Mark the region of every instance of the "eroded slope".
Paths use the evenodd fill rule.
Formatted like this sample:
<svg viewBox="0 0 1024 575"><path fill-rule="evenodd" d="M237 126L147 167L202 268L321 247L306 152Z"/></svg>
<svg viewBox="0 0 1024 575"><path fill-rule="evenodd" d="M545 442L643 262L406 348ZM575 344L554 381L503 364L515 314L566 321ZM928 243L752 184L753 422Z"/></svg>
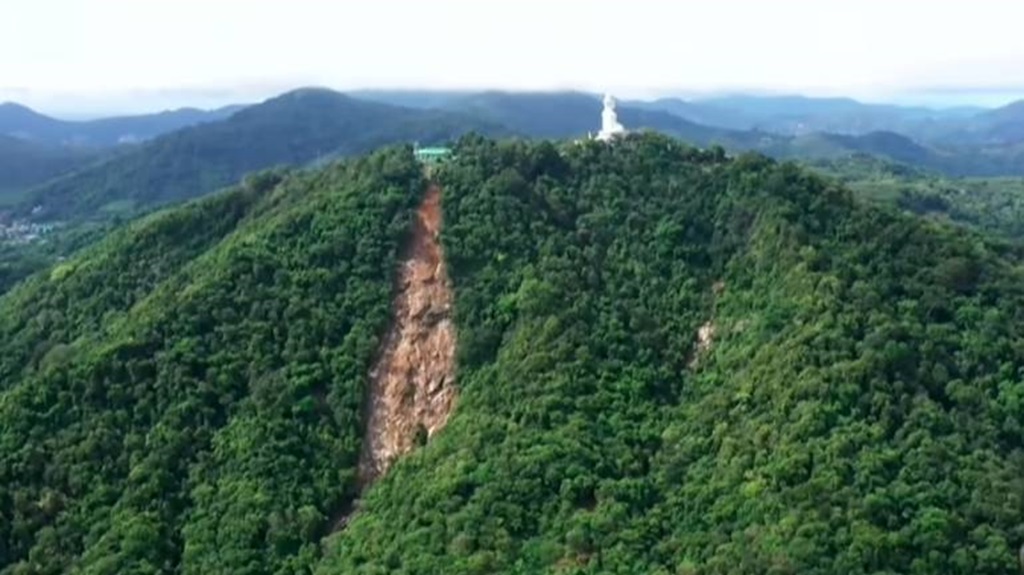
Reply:
<svg viewBox="0 0 1024 575"><path fill-rule="evenodd" d="M408 242L404 248L393 305L393 320L383 344L380 356L372 371L368 397L366 431L359 467L359 480L364 486L384 473L395 459L443 427L447 420L455 399L454 376L455 331L450 316L451 294L442 251L438 239L441 222L440 189L431 185L418 210Z"/></svg>

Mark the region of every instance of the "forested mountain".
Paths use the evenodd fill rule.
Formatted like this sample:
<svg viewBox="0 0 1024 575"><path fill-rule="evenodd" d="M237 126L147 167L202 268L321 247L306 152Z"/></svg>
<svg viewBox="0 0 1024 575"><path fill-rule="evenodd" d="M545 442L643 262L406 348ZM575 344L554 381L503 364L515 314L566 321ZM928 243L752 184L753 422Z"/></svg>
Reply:
<svg viewBox="0 0 1024 575"><path fill-rule="evenodd" d="M873 156L861 155L812 161L809 165L842 183L856 192L858 196L896 206L910 213L926 218L939 219L967 226L985 234L1015 241L1024 240L1024 178L1003 177L987 178L952 178L904 164L895 164Z"/></svg>
<svg viewBox="0 0 1024 575"><path fill-rule="evenodd" d="M426 109L433 108L443 108L452 102L476 94L472 91L458 90L428 90L406 89L358 89L347 92L352 96L357 98L385 103L397 106Z"/></svg>
<svg viewBox="0 0 1024 575"><path fill-rule="evenodd" d="M511 92L489 91L451 100L444 104L446 108L472 114L506 126L520 134L536 138L579 138L600 128L602 101L598 96L580 92ZM617 109L619 120L634 130L652 129L700 145L731 140L745 140L747 135L696 124L666 112L619 106Z"/></svg>
<svg viewBox="0 0 1024 575"><path fill-rule="evenodd" d="M952 145L950 136L938 136L958 128L976 110L969 108L943 110L867 104L844 98L758 97L751 96L694 101L663 99L649 102L625 101L618 106L619 118L630 130L654 130L696 145L720 145L733 152L756 150L776 157L809 160L843 157L865 153L957 176L1024 175L1024 146L999 145L977 146ZM598 95L581 92L483 92L461 96L455 92L365 91L363 97L427 108L437 107L477 116L508 127L513 132L536 138L578 138L598 128L602 104Z"/></svg>
<svg viewBox="0 0 1024 575"><path fill-rule="evenodd" d="M243 106L229 106L209 111L187 108L144 115L116 117L85 121L69 121L52 118L15 103L2 103L0 107L0 134L16 137L44 145L106 147L147 140L159 135L189 126L224 119L241 109Z"/></svg>
<svg viewBox="0 0 1024 575"><path fill-rule="evenodd" d="M666 112L699 124L741 131L754 129L757 123L746 115L742 110L719 106L712 103L704 103L669 97L650 100L628 100L623 102L624 105L640 109L660 111Z"/></svg>
<svg viewBox="0 0 1024 575"><path fill-rule="evenodd" d="M962 107L941 109L921 107L866 103L849 98L790 96L763 96L739 95L700 99L690 104L706 109L717 110L723 119L731 118L731 127L738 129L759 129L776 133L796 135L817 132L857 135L878 131L895 131L916 137L931 126L964 119L984 111L980 108Z"/></svg>
<svg viewBox="0 0 1024 575"><path fill-rule="evenodd" d="M945 129L941 134L941 139L952 144L962 145L969 144L987 146L1024 146L1024 101L1018 101L996 109L985 111Z"/></svg>
<svg viewBox="0 0 1024 575"><path fill-rule="evenodd" d="M17 199L15 195L22 190L82 167L102 157L102 152L92 149L65 147L52 147L0 134L0 205L7 204Z"/></svg>
<svg viewBox="0 0 1024 575"><path fill-rule="evenodd" d="M860 135L845 135L822 133L813 133L774 141L760 150L776 157L802 160L812 163L819 160L853 158L868 155L884 160L912 166L919 169L950 176L983 176L1024 174L1024 150L1017 151L1009 149L994 151L940 148L924 145L898 133L887 131L878 131Z"/></svg>
<svg viewBox="0 0 1024 575"><path fill-rule="evenodd" d="M752 155L729 160L720 150L699 151L662 136L642 135L608 145L505 142L463 137L453 159L436 170L444 224L439 235L454 291L457 401L445 428L427 437L359 496L359 462L373 362L387 330L393 281L417 204L429 184L406 146L313 171L260 174L239 187L135 222L45 275L35 277L0 298L0 572L179 573L1010 573L1024 534L1024 380L1024 293L1020 252L971 233L855 201L850 192L795 166Z"/></svg>
<svg viewBox="0 0 1024 575"><path fill-rule="evenodd" d="M407 141L438 142L473 130L492 135L507 133L503 128L461 114L430 110L415 110L355 99L329 90L300 89L241 110L228 119L183 129L158 138L106 162L47 184L30 192L22 207L23 213L40 206L39 219L61 219L91 217L103 214L128 212L199 196L238 181L245 173L278 165L295 166L340 155L366 152L381 145Z"/></svg>
<svg viewBox="0 0 1024 575"><path fill-rule="evenodd" d="M894 132L910 139L954 153L1008 156L1018 154L1014 162L1020 163L1019 149L1024 142L1024 100L993 109L965 106L950 108L932 108L864 103L848 98L813 98L798 96L733 96L686 101L675 99L665 99L641 104L647 108L665 110L695 122L738 130L756 129L783 135L804 135L814 133L860 136L881 132Z"/></svg>
<svg viewBox="0 0 1024 575"><path fill-rule="evenodd" d="M240 111L228 119L182 129L117 154L110 161L40 185L22 205L22 214L42 205L38 218L53 220L125 213L203 194L236 181L247 172L280 164L301 165L397 142L438 143L473 130L486 135L515 134L535 138L580 138L598 128L602 102L595 95L578 92L485 92L466 95L460 92L364 91L363 96L407 104L400 106L356 98L324 90L302 88ZM819 132L793 136L758 130L734 130L691 122L673 112L628 103L619 107L619 119L632 131L654 130L696 145L720 145L733 152L756 150L781 158L820 159L867 153L932 169L950 175L1015 175L1024 173L1024 147L1004 145L981 147L935 147L890 131L876 131L854 136ZM797 103L765 101L763 111L786 110ZM3 185L12 190L25 191L24 177ZM727 99L717 104L694 103L706 110L733 102ZM854 101L837 100L847 106L862 106ZM821 102L811 108L834 109Z"/></svg>
<svg viewBox="0 0 1024 575"><path fill-rule="evenodd" d="M940 133L975 117L981 118L992 112L979 107L930 108L924 107L866 103L849 98L831 98L798 96L737 95L688 99L666 97L650 100L628 99L621 102L622 108L666 112L704 126L743 132L754 130L782 135L797 135L821 132L850 135L860 135L878 131L895 131L916 139L925 139L928 134ZM410 89L406 90L356 90L352 96L398 105L423 108L456 107L466 103L475 103L486 108L491 102L500 105L499 96L509 99L519 96L532 98L533 103L541 103L543 96L565 99L562 104L571 103L571 97L584 97L599 101L601 94L580 92L476 92Z"/></svg>

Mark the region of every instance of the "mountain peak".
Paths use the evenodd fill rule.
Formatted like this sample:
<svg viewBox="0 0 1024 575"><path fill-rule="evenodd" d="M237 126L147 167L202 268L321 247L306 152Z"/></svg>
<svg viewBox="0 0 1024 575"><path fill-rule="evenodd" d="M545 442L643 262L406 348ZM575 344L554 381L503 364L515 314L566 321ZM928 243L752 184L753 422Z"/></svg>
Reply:
<svg viewBox="0 0 1024 575"><path fill-rule="evenodd" d="M30 112L36 113L32 109L22 104L16 102L10 101L0 102L0 110L16 110Z"/></svg>
<svg viewBox="0 0 1024 575"><path fill-rule="evenodd" d="M284 93L273 99L284 98L289 98L293 99L304 98L328 98L351 99L351 97L341 92L324 87L313 86L301 87Z"/></svg>
<svg viewBox="0 0 1024 575"><path fill-rule="evenodd" d="M0 118L6 119L17 118L28 118L53 120L52 119L22 104L11 101L0 103Z"/></svg>

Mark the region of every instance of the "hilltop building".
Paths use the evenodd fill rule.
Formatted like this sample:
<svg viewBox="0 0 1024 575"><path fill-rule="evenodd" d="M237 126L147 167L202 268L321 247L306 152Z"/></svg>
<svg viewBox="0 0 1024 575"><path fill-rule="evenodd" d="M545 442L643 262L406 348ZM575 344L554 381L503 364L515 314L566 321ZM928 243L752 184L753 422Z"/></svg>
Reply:
<svg viewBox="0 0 1024 575"><path fill-rule="evenodd" d="M414 151L415 158L419 161L428 164L434 164L439 162L447 157L451 154L450 148L442 147L429 147L421 148L417 147Z"/></svg>

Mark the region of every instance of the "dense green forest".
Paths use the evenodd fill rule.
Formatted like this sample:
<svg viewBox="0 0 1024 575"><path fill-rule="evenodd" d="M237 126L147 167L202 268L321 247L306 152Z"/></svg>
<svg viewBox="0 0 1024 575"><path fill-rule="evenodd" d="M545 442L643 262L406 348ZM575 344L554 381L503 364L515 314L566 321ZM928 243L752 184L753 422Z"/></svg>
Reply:
<svg viewBox="0 0 1024 575"><path fill-rule="evenodd" d="M434 175L442 187L445 224L441 235L455 292L459 399L447 427L370 488L345 529L331 533L335 518L353 502L367 374L386 322L398 249L426 182L408 147L393 148L313 172L265 172L231 190L135 221L47 273L19 285L0 300L0 573L845 573L1011 573L1024 535L1024 382L1024 286L1020 251L961 227L903 215L897 209L860 201L833 180L753 154L729 159L720 148L702 151L661 136L643 134L609 145L502 142L467 136Z"/></svg>
<svg viewBox="0 0 1024 575"><path fill-rule="evenodd" d="M510 130L486 120L458 112L412 109L359 100L328 90L303 88L244 109L230 107L203 113L189 109L160 114L83 122L62 122L10 105L0 112L0 129L13 127L52 137L82 129L97 137L132 128L150 133L186 121L196 125L161 136L148 143L111 150L46 146L20 139L0 137L0 207L10 207L15 217L42 222L58 222L61 226L42 244L0 244L0 293L27 276L40 271L84 244L83 239L102 237L96 229L106 229L166 205L199 197L236 183L252 171L280 167L319 166L341 157L364 153L382 146L411 141L425 145L443 142L470 131L494 136L511 134Z"/></svg>
<svg viewBox="0 0 1024 575"><path fill-rule="evenodd" d="M50 147L0 134L0 207L17 203L26 189L82 167L102 157L103 152L95 149L64 147Z"/></svg>
<svg viewBox="0 0 1024 575"><path fill-rule="evenodd" d="M506 134L506 129L456 113L408 109L356 99L328 90L303 88L241 110L225 120L185 128L160 137L98 165L27 191L20 212L24 214L39 205L42 211L32 217L38 220L103 219L115 214L127 216L156 207L197 197L233 184L249 172L281 166L299 166L340 156L365 153L383 145L409 141L436 143L472 131L494 135Z"/></svg>
<svg viewBox="0 0 1024 575"><path fill-rule="evenodd" d="M72 228L59 230L48 235L45 240L28 243L0 243L0 295L30 275L37 273L41 273L70 254L100 239L120 224L115 221L110 222L83 224Z"/></svg>
<svg viewBox="0 0 1024 575"><path fill-rule="evenodd" d="M390 276L397 242L408 221L408 208L422 189L422 174L406 148L311 174L261 173L237 189L127 225L75 258L20 285L0 299L0 382L0 573L61 573L73 568L85 573L220 572L289 572L314 557L325 520L352 490L354 457L359 448L358 411L362 382L377 334L386 319Z"/></svg>
<svg viewBox="0 0 1024 575"><path fill-rule="evenodd" d="M904 164L899 164L863 154L856 155L831 160L807 162L811 167L837 180L854 191L859 197L896 206L908 212L927 218L947 221L967 226L986 234L1012 240L1024 240L1024 177L952 178Z"/></svg>

